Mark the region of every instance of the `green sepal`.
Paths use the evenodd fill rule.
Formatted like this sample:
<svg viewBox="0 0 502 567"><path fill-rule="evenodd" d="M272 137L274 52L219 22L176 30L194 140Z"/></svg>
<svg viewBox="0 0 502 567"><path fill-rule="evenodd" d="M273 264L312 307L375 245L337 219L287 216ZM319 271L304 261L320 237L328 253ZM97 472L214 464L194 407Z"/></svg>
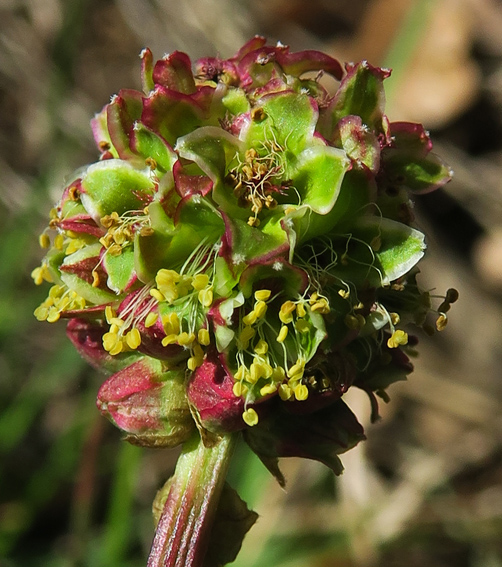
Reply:
<svg viewBox="0 0 502 567"><path fill-rule="evenodd" d="M104 216L116 212L120 215L128 211L142 209L145 205L145 199L151 197L154 191L154 185L147 170L138 170L125 161L116 159L109 159L90 165L82 176L82 191L80 195L82 203L86 210L97 223Z"/></svg>
<svg viewBox="0 0 502 567"><path fill-rule="evenodd" d="M318 118L318 112L314 102L306 95L289 92L271 94L257 101L256 107L261 107L265 115L262 120L251 120L248 130L244 134L247 147L260 148L264 142L279 144L284 150L283 160L286 168L285 176L289 177L289 167L294 160L294 156L300 154L311 141L313 137L316 123Z"/></svg>
<svg viewBox="0 0 502 567"><path fill-rule="evenodd" d="M134 125L133 138L134 149L144 158L154 158L158 168L163 172L172 171L173 166L178 158L176 154L162 138L139 121Z"/></svg>
<svg viewBox="0 0 502 567"><path fill-rule="evenodd" d="M301 203L308 206L316 213L322 215L329 213L335 204L340 190L344 175L350 165L350 161L343 150L326 146L315 146L307 149L298 156L298 161L295 169L292 173L295 188L301 196Z"/></svg>
<svg viewBox="0 0 502 567"><path fill-rule="evenodd" d="M103 259L103 266L108 275L107 282L107 286L113 291L118 294L122 293L127 290L134 281L135 277L135 272L134 251L132 246L128 246L122 249L122 254L115 256L111 254L106 254Z"/></svg>
<svg viewBox="0 0 502 567"><path fill-rule="evenodd" d="M100 253L102 248L101 244L97 243L89 246L86 246L70 255L66 256L60 267L67 266L76 266L88 260L95 259L90 269L86 269L86 277L88 281L80 277L77 273L67 272L61 269L60 272L61 279L67 287L92 304L98 305L111 302L117 300L117 295L100 287L93 287L91 274L92 270L98 266Z"/></svg>
<svg viewBox="0 0 502 567"><path fill-rule="evenodd" d="M222 99L222 104L231 114L236 115L240 115L249 112L250 108L250 104L248 99L245 93L242 89L238 88L230 88L227 92Z"/></svg>

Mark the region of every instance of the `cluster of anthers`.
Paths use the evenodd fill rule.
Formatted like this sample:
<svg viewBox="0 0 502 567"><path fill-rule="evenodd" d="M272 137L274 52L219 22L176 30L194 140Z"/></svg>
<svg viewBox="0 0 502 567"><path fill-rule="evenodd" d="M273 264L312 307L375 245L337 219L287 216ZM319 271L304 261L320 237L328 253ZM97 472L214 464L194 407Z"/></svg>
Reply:
<svg viewBox="0 0 502 567"><path fill-rule="evenodd" d="M269 289L261 289L254 292L254 308L240 318L240 328L237 341L237 369L234 375L233 393L238 397L244 397L245 403L277 393L282 401L306 401L309 395L308 380L304 375L306 363L309 358L309 335L316 330L309 319L313 314L325 315L330 311L328 299L315 292L308 297L300 297L297 301L287 300L282 303L277 315L278 321L266 316L269 303L273 302L276 298ZM252 426L258 424L258 413L251 407L244 410L243 419L246 424ZM279 349L269 343L274 340ZM287 363L294 356L295 360L292 364ZM284 361L279 365L278 360Z"/></svg>
<svg viewBox="0 0 502 567"><path fill-rule="evenodd" d="M276 197L291 186L291 182L280 180L284 175L285 168L283 162L284 148L278 144L276 140L266 141L261 142L263 152L258 152L254 147L246 150L243 162L237 152L235 158L237 165L231 168L226 180L230 185L239 205L244 208L250 207L252 214L247 221L250 226L260 226L260 220L258 216L264 208L270 210L274 209L278 203Z"/></svg>

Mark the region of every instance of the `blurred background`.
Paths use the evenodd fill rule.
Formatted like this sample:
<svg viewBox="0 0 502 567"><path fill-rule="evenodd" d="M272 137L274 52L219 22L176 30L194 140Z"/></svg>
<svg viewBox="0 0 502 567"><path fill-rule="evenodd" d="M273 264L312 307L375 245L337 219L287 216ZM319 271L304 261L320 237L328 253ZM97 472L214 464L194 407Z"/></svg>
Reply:
<svg viewBox="0 0 502 567"><path fill-rule="evenodd" d="M366 60L394 69L386 83L389 118L422 122L432 133L435 149L455 170L455 179L444 189L416 200L418 225L428 234L429 252L419 281L424 289L456 287L461 293L445 332L430 339L421 336L421 353L410 381L390 387L391 404L381 406L382 421L371 426L367 398L351 392L348 401L366 428L368 441L342 458L347 471L337 480L319 464L286 459L281 463L289 483L285 493L277 486L256 458L240 447L230 475L231 482L260 515L235 564L239 567L465 567L501 567L502 559L502 1L493 0L0 0L0 567L139 567L145 564L153 532L151 504L156 491L173 470L177 451L139 449L121 442L118 432L98 414L93 403L101 378L81 361L64 335L64 325L39 324L31 314L48 291L34 286L29 274L43 256L37 241L66 177L74 168L97 159L88 120L122 87L139 88L139 51L149 45L157 58L178 48L195 58L205 55L231 56L244 41L258 33L297 49L320 49L344 61Z"/></svg>

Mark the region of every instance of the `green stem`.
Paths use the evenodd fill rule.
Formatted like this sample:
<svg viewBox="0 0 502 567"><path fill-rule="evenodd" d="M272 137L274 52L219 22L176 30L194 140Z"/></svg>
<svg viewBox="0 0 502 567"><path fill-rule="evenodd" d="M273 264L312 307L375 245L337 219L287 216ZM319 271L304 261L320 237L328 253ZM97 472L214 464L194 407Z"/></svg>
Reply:
<svg viewBox="0 0 502 567"><path fill-rule="evenodd" d="M185 443L182 453L177 463L174 476L171 480L169 491L155 535L148 562L148 567L200 567L204 559L212 523L226 476L237 435L225 435L217 445L210 448L205 448L198 434Z"/></svg>

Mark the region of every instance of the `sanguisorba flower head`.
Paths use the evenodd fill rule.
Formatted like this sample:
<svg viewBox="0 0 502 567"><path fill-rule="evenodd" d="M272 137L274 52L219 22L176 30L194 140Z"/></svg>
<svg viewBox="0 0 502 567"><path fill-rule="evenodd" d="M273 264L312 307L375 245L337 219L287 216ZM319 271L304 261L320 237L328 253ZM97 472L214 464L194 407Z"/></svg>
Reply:
<svg viewBox="0 0 502 567"><path fill-rule="evenodd" d="M448 182L452 172L431 150L429 135L419 124L389 122L384 112L384 82L391 72L363 62L342 67L335 59L316 51L291 52L285 45L267 46L264 38L254 37L232 59L204 58L192 64L187 54L175 52L154 63L150 50L141 52L143 92L122 89L91 122L95 140L101 152L100 160L77 171L68 183L40 241L49 250L41 266L32 273L36 283L52 282L48 297L34 313L41 320L69 319L68 334L78 349L92 364L111 374L98 393L98 407L138 444L171 446L186 440L196 426L206 441L230 431L243 430L248 443L277 476L276 457L296 455L318 459L338 472L342 469L337 456L364 438L362 428L341 398L351 385L364 389L375 403L375 393L385 398L385 387L413 370L406 353L410 339L403 326L410 322L429 328L430 298L416 284L417 265L425 250L424 235L414 228L409 192L425 193ZM449 306L457 297L450 290L436 313L438 330L444 327ZM326 91L320 79L326 73L340 82L335 94Z"/></svg>

